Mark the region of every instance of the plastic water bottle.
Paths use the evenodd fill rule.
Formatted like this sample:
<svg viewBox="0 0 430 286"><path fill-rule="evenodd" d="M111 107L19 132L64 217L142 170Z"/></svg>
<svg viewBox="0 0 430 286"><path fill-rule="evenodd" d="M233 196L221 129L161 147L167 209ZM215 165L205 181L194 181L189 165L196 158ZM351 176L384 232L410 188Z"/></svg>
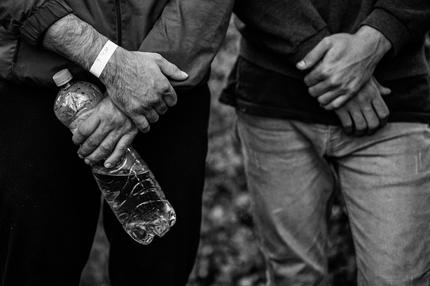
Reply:
<svg viewBox="0 0 430 286"><path fill-rule="evenodd" d="M108 169L101 164L92 167L92 172L105 199L124 229L136 242L146 245L152 242L155 236L163 236L174 224L176 220L176 214L147 165L133 148L129 147L123 157L117 165ZM74 82L71 73L66 69L55 74L53 80L60 89L54 104L54 111L57 118L73 132L82 120L86 119L92 112L94 108L104 97L99 88L89 82Z"/></svg>

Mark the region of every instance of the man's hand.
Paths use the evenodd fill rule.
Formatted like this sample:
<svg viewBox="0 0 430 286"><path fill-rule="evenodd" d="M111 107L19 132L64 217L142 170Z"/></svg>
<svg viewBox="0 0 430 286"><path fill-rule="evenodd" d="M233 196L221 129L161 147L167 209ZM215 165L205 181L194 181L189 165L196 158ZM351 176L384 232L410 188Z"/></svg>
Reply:
<svg viewBox="0 0 430 286"><path fill-rule="evenodd" d="M127 116L122 113L116 106L109 97L105 97L95 108L90 115L86 119L79 123L73 134L73 142L77 145L81 145L78 151L78 155L85 160L86 164L93 165L105 159L104 166L109 168L115 165L121 158L133 140L137 133L137 129Z"/></svg>
<svg viewBox="0 0 430 286"><path fill-rule="evenodd" d="M157 54L140 52L131 52L119 47L115 52L99 79L105 84L108 94L116 105L127 115L131 118L139 129L144 132L149 131L149 124L157 121L160 115L165 113L168 107L175 105L177 100L175 92L170 84L169 79L180 81L187 79L187 74L181 71L175 66ZM108 39L98 32L94 28L77 17L71 14L62 18L52 25L46 32L43 43L44 47L59 54L89 70Z"/></svg>
<svg viewBox="0 0 430 286"><path fill-rule="evenodd" d="M358 93L355 97L351 98L345 105L335 111L341 122L344 129L347 134L353 134L357 136L361 136L367 134L372 134L386 124L389 115L389 111L381 95L386 95L392 93L388 88L383 87L373 78L371 78Z"/></svg>
<svg viewBox="0 0 430 286"><path fill-rule="evenodd" d="M140 131L145 132L149 130L149 123L154 123L159 120L159 116L165 114L169 107L174 106L177 102L177 96L168 79L179 81L187 79L188 75L173 64L169 62L160 55L155 53L133 52L118 48L103 72L100 78L107 88L107 92L112 100L126 115L132 119Z"/></svg>
<svg viewBox="0 0 430 286"><path fill-rule="evenodd" d="M321 105L330 110L338 108L344 104L350 99L356 95L359 90L367 83L373 74L377 65L382 58L391 48L391 43L377 30L368 26L363 26L358 32L352 35L343 33L330 36L324 39L309 53L305 57L297 66L301 70L311 70L305 78L305 83L309 88L309 92L312 96L317 98Z"/></svg>

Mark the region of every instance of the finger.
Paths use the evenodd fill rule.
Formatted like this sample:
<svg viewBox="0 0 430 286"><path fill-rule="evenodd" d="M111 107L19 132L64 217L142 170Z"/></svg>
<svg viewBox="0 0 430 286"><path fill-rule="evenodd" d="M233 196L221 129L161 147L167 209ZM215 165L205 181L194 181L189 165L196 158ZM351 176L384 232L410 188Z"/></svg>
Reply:
<svg viewBox="0 0 430 286"><path fill-rule="evenodd" d="M324 106L324 109L329 110L333 110L338 109L345 105L352 97L352 94L343 94L345 95L341 95L333 100L333 101Z"/></svg>
<svg viewBox="0 0 430 286"><path fill-rule="evenodd" d="M95 164L111 155L115 148L117 141L121 138L121 134L117 132L110 132L105 138L97 148L89 155L85 158L86 162L90 164L91 165Z"/></svg>
<svg viewBox="0 0 430 286"><path fill-rule="evenodd" d="M369 134L369 135L374 133L378 130L380 126L380 122L378 117L371 103L367 103L369 104L363 107L362 108L362 114L365 119L367 123L367 134Z"/></svg>
<svg viewBox="0 0 430 286"><path fill-rule="evenodd" d="M142 133L146 133L150 131L150 126L148 121L145 116L141 115L136 115L131 117L132 120L136 126Z"/></svg>
<svg viewBox="0 0 430 286"><path fill-rule="evenodd" d="M118 142L114 150L111 155L107 158L104 164L105 168L110 168L113 166L117 165L120 160L124 155L126 151L126 150L131 144L137 134L137 130L128 133L122 136L122 137Z"/></svg>
<svg viewBox="0 0 430 286"><path fill-rule="evenodd" d="M330 44L328 40L324 39L318 43L316 47L312 50L297 64L297 68L301 70L305 70L311 68L319 62L324 56L330 48Z"/></svg>
<svg viewBox="0 0 430 286"><path fill-rule="evenodd" d="M180 81L186 80L188 78L188 74L181 70L175 65L171 63L164 58L160 56L160 58L158 58L158 64L162 73L171 79L175 80Z"/></svg>
<svg viewBox="0 0 430 286"><path fill-rule="evenodd" d="M85 120L79 124L79 125L73 133L72 142L73 140L74 144L79 145L83 143L99 126L100 122L100 118L99 117L94 115L95 116L90 116Z"/></svg>
<svg viewBox="0 0 430 286"><path fill-rule="evenodd" d="M353 121L354 130L354 134L357 136L363 136L367 131L367 123L360 109L352 109L354 110L349 110L350 115Z"/></svg>
<svg viewBox="0 0 430 286"><path fill-rule="evenodd" d="M391 89L388 88L383 86L375 79L374 80L375 84L376 82L377 88L378 88L380 93L383 95L387 95L391 93Z"/></svg>
<svg viewBox="0 0 430 286"><path fill-rule="evenodd" d="M327 78L327 77L322 71L321 73L322 68L321 64L320 64L309 73L304 79L305 84L309 87L314 86L321 82L325 81Z"/></svg>
<svg viewBox="0 0 430 286"><path fill-rule="evenodd" d="M164 95L163 98L168 107L172 107L176 105L177 103L177 95L173 87L169 90L169 92Z"/></svg>
<svg viewBox="0 0 430 286"><path fill-rule="evenodd" d="M160 115L164 115L168 110L168 107L164 101L161 101L157 102L157 103L153 105L154 110Z"/></svg>
<svg viewBox="0 0 430 286"><path fill-rule="evenodd" d="M343 129L346 134L351 134L353 130L353 123L350 115L346 110L342 109L340 110L336 110L336 113L342 125Z"/></svg>
<svg viewBox="0 0 430 286"><path fill-rule="evenodd" d="M372 101L372 105L381 123L381 127L382 126L386 125L387 122L389 117L390 112L387 106L384 101L380 98L377 98Z"/></svg>
<svg viewBox="0 0 430 286"><path fill-rule="evenodd" d="M154 123L158 121L159 120L159 116L157 112L153 109L149 109L145 111L144 114L147 119L150 123Z"/></svg>
<svg viewBox="0 0 430 286"><path fill-rule="evenodd" d="M330 91L326 93L325 93L319 97L318 96L318 101L325 109L329 109L328 106L334 100L340 96L344 94L341 93L341 91L335 90L334 91ZM343 95L346 96L348 95Z"/></svg>
<svg viewBox="0 0 430 286"><path fill-rule="evenodd" d="M322 81L324 82L320 82L315 85L311 86L308 90L310 95L313 97L317 97L321 96L326 93L330 91L330 84L326 81Z"/></svg>
<svg viewBox="0 0 430 286"><path fill-rule="evenodd" d="M101 126L100 126L83 142L78 151L79 156L82 157L86 157L96 150L96 149L106 137L110 132L106 130Z"/></svg>

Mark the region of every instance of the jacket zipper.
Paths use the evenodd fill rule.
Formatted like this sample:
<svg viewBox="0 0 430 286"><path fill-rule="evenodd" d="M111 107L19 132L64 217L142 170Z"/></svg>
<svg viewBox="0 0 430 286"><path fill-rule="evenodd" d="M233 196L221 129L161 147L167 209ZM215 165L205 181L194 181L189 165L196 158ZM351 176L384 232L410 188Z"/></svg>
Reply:
<svg viewBox="0 0 430 286"><path fill-rule="evenodd" d="M117 31L117 35L118 45L122 46L122 36L121 15L121 5L120 0L115 0L116 12L116 19Z"/></svg>

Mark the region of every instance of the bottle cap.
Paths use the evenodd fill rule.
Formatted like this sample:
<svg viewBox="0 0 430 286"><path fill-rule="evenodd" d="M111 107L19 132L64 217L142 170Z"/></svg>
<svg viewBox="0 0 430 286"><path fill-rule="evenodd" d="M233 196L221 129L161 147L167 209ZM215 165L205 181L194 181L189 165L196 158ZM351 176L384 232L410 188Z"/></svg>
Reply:
<svg viewBox="0 0 430 286"><path fill-rule="evenodd" d="M66 84L72 80L74 78L68 69L63 69L55 74L53 77L53 79L55 83L58 87L60 87Z"/></svg>

